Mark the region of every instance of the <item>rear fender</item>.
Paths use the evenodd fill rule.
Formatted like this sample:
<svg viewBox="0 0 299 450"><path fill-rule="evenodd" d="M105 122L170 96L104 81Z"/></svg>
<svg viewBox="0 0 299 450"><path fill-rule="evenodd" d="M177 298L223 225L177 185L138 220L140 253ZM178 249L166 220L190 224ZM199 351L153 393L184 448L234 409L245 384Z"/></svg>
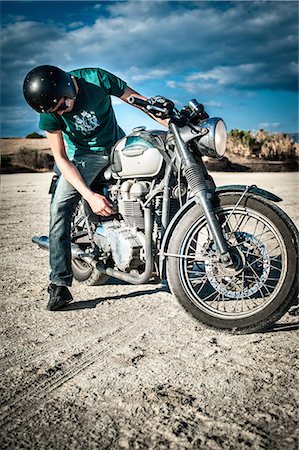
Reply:
<svg viewBox="0 0 299 450"><path fill-rule="evenodd" d="M161 279L166 279L166 258L162 253L167 252L170 240L171 237L177 224L180 220L195 204L195 199L194 197L187 201L183 206L175 215L172 219L168 226L163 238L160 251L161 255L159 261L159 273ZM241 193L246 190L250 193L256 196L262 197L270 201L277 202L283 201L282 199L274 194L266 190L259 188L255 185L250 186L242 185L228 185L224 186L220 186L216 188L215 192L218 196L220 194L240 192Z"/></svg>

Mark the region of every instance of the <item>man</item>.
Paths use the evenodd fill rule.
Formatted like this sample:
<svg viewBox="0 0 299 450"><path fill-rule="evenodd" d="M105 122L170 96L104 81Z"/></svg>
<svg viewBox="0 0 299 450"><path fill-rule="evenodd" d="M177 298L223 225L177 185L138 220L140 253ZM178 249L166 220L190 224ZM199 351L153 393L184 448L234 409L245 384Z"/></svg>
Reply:
<svg viewBox="0 0 299 450"><path fill-rule="evenodd" d="M100 68L87 68L66 72L54 66L44 65L35 68L28 73L24 80L23 91L26 100L33 109L40 113L39 127L45 131L52 150L55 162L61 173L54 196L51 203L50 214L49 244L51 273L50 277L48 310L56 310L66 305L72 300L72 296L68 289L72 282L70 232L72 213L81 195L87 201L95 214L107 216L114 212L112 206L106 198L90 189L90 185L98 173L109 164L109 152L114 143L125 135L122 129L118 126L111 103L111 95L121 98L126 103L131 95L147 101L147 98L134 91L124 81L112 74ZM167 121L148 114L163 125L167 127ZM167 100L162 98L163 106L167 106ZM149 100L154 104L156 97Z"/></svg>

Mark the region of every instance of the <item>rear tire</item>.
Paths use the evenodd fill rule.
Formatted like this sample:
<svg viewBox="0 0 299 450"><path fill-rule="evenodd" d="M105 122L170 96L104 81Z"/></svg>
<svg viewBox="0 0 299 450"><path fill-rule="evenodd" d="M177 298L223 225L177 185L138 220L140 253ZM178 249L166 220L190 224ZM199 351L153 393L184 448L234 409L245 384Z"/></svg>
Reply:
<svg viewBox="0 0 299 450"><path fill-rule="evenodd" d="M237 269L233 272L229 272L217 261L214 243L200 205L194 205L177 224L172 234L172 239L169 245L168 252L182 257L170 257L167 266L167 274L171 292L189 313L198 320L212 327L243 333L254 332L265 328L283 316L292 304L297 291L298 257L298 232L290 218L277 206L262 198L251 195L246 195L236 209L233 209L241 196L237 193L219 195L219 203L215 211L222 224L228 219L224 229L224 233L238 261Z"/></svg>
<svg viewBox="0 0 299 450"><path fill-rule="evenodd" d="M86 285L91 286L95 286L105 284L110 277L104 274L86 262L79 258L76 258L71 261L73 275L75 280ZM80 200L73 213L71 227L71 241L79 246L81 244L76 240L89 235L88 234L86 224L86 216L82 200ZM86 250L86 246L89 246L87 238L83 250Z"/></svg>
<svg viewBox="0 0 299 450"><path fill-rule="evenodd" d="M72 260L72 268L74 279L80 283L90 286L95 286L105 284L109 277L90 265L84 261L78 258Z"/></svg>

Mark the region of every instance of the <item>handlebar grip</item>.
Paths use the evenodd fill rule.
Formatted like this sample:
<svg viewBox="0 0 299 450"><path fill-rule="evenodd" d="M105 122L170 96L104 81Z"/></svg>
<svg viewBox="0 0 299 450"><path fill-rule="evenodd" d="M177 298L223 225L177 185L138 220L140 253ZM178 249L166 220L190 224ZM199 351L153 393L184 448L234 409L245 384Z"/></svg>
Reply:
<svg viewBox="0 0 299 450"><path fill-rule="evenodd" d="M146 108L146 107L148 104L149 103L145 100L132 96L131 95L128 99L128 103L132 105L134 105Z"/></svg>

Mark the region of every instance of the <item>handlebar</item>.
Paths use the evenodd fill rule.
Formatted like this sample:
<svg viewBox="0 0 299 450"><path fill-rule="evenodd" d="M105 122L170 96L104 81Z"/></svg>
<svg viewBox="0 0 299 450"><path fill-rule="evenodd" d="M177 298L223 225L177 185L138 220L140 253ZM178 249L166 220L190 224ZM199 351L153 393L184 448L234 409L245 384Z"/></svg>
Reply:
<svg viewBox="0 0 299 450"><path fill-rule="evenodd" d="M132 105L134 105L146 108L148 104L149 103L145 100L132 96L131 95L128 99L128 103Z"/></svg>
<svg viewBox="0 0 299 450"><path fill-rule="evenodd" d="M190 100L188 106L185 106L182 110L178 111L174 106L172 102L173 108L172 110L158 106L153 105L150 101L139 98L132 96L128 97L128 103L142 108L153 114L156 118L167 118L171 119L171 121L176 123L180 128L188 124L191 126L198 123L203 120L209 117L205 111L203 105L199 103L194 99Z"/></svg>
<svg viewBox="0 0 299 450"><path fill-rule="evenodd" d="M131 97L128 97L128 103L132 105L139 106L143 108L144 108L150 112L154 113L152 114L158 113L167 114L168 112L169 111L165 108L162 108L152 105L146 100L141 99L133 96L129 96Z"/></svg>

